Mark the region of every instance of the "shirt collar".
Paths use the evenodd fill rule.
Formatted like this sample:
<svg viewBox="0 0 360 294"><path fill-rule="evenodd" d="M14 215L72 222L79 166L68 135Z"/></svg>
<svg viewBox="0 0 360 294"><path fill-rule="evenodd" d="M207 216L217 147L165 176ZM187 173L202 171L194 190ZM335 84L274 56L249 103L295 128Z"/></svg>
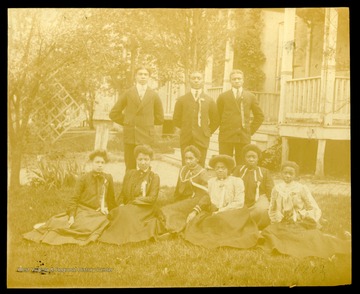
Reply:
<svg viewBox="0 0 360 294"><path fill-rule="evenodd" d="M144 85L137 83L136 86L138 90L146 90L147 88L147 84Z"/></svg>
<svg viewBox="0 0 360 294"><path fill-rule="evenodd" d="M235 97L236 97L237 91L238 89L237 89L233 87L232 90ZM240 92L240 96L241 96L243 92L243 88L241 86L239 89Z"/></svg>
<svg viewBox="0 0 360 294"><path fill-rule="evenodd" d="M198 91L198 96L199 98L202 92L202 89L195 89L191 88L191 92L195 100L195 92Z"/></svg>

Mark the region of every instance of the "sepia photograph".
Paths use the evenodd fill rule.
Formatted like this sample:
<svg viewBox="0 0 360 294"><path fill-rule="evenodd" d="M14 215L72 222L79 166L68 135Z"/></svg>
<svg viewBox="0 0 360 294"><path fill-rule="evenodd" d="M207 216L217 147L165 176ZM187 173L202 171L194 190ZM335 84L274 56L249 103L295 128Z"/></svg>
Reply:
<svg viewBox="0 0 360 294"><path fill-rule="evenodd" d="M55 288L159 288L352 286L352 271L350 73L350 7L229 8L7 8L7 246L6 281L8 289Z"/></svg>

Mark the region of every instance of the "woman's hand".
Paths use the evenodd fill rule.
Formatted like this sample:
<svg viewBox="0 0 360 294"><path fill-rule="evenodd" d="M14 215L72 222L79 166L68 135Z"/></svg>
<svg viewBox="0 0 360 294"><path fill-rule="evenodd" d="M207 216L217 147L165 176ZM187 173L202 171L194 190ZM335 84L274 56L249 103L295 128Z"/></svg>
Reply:
<svg viewBox="0 0 360 294"><path fill-rule="evenodd" d="M68 220L69 227L71 227L73 225L74 221L74 216L70 216Z"/></svg>
<svg viewBox="0 0 360 294"><path fill-rule="evenodd" d="M186 222L187 223L188 223L193 219L194 219L197 214L197 212L196 211L192 211L188 216Z"/></svg>
<svg viewBox="0 0 360 294"><path fill-rule="evenodd" d="M105 214L103 215L108 215L109 213L108 208L106 207L102 209L101 208L101 213Z"/></svg>

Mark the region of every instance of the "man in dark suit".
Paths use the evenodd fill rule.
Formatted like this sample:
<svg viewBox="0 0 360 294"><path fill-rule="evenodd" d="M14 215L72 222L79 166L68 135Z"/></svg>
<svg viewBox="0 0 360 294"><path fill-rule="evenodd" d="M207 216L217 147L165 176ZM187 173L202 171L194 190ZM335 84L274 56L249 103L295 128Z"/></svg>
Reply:
<svg viewBox="0 0 360 294"><path fill-rule="evenodd" d="M232 85L232 89L220 94L217 100L218 113L220 118L219 137L219 154L225 154L233 156L235 152L235 158L237 165L243 164L242 152L242 148L246 145L251 143L251 137L258 129L264 121L264 115L258 103L256 96L252 93L244 89L243 90L244 76L243 71L235 69L230 73L230 80ZM251 112L253 116L252 122L250 119Z"/></svg>
<svg viewBox="0 0 360 294"><path fill-rule="evenodd" d="M177 99L174 110L173 117L174 126L180 129L180 143L182 159L182 164L185 164L184 150L187 146L192 145L196 146L201 151L201 156L199 162L202 166L205 166L206 155L211 135L215 132L219 125L219 119L215 101L209 96L205 94L203 90L204 80L203 74L197 71L190 74L190 79L191 91Z"/></svg>
<svg viewBox="0 0 360 294"><path fill-rule="evenodd" d="M125 91L120 97L110 112L109 116L111 120L123 126L124 150L124 157L126 168L127 170L136 168L136 162L134 154L134 150L137 145L146 144L153 145L155 136L155 125L162 125L164 121L164 113L161 100L158 94L147 86L150 75L150 70L144 67L140 67L136 69L135 74L136 85Z"/></svg>

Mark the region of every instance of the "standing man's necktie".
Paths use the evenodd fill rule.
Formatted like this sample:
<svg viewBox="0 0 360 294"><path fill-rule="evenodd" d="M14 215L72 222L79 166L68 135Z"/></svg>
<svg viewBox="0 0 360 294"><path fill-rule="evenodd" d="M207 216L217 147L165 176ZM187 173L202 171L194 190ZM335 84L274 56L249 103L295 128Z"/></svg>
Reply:
<svg viewBox="0 0 360 294"><path fill-rule="evenodd" d="M240 108L241 114L242 128L245 128L245 120L244 113L243 100L240 94L240 89L237 89L236 99L238 104Z"/></svg>

